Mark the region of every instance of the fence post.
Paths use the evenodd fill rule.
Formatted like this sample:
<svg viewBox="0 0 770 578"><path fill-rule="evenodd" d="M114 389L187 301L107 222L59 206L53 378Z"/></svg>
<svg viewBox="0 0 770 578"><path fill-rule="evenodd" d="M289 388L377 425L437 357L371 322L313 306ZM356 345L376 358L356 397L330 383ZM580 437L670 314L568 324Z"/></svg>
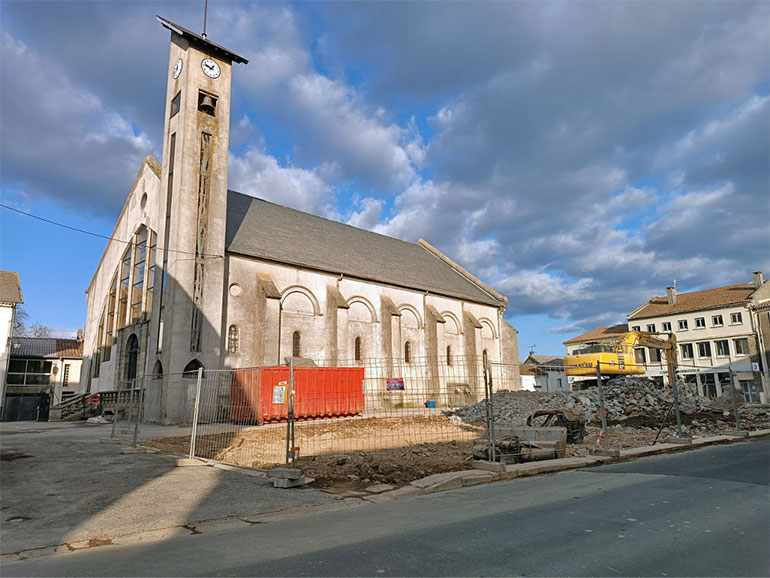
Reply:
<svg viewBox="0 0 770 578"><path fill-rule="evenodd" d="M734 412L735 417L736 431L740 432L741 429L740 426L737 403L735 392L735 373L731 366L729 367L730 381L730 386L732 394L732 401Z"/></svg>
<svg viewBox="0 0 770 578"><path fill-rule="evenodd" d="M131 429L132 416L134 408L135 379L129 382L130 391L129 404L129 408L127 418L127 424L126 429L120 433L130 433Z"/></svg>
<svg viewBox="0 0 770 578"><path fill-rule="evenodd" d="M140 418L143 410L144 394L145 388L145 381L144 376L141 381L141 385L137 405L137 410L133 436L133 447L136 448L137 446L139 427Z"/></svg>
<svg viewBox="0 0 770 578"><path fill-rule="evenodd" d="M607 446L607 425L603 386L601 376L600 363L597 359L596 368L597 384L599 392L600 410L602 431L601 429L600 438L603 446Z"/></svg>
<svg viewBox="0 0 770 578"><path fill-rule="evenodd" d="M289 363L290 374L288 392L287 423L286 452L286 468L290 467L290 460L292 469L295 465L295 441L294 418L294 375L293 358L290 358Z"/></svg>
<svg viewBox="0 0 770 578"><path fill-rule="evenodd" d="M198 370L195 399L194 404L194 411L189 454L189 458L192 459L195 457L195 450L197 430L199 409L200 395L201 389L203 368L199 366Z"/></svg>
<svg viewBox="0 0 770 578"><path fill-rule="evenodd" d="M488 455L490 462L496 462L496 456L494 418L492 392L492 388L491 366L488 358L484 360L484 366L483 370L484 374L485 392L485 403L487 422L487 430L489 441Z"/></svg>
<svg viewBox="0 0 770 578"><path fill-rule="evenodd" d="M120 392L120 388L115 394L115 406L113 416L113 421L111 431L111 439L115 438L116 430L116 425L118 420L120 405L120 398L121 400Z"/></svg>
<svg viewBox="0 0 770 578"><path fill-rule="evenodd" d="M682 436L682 430L679 401L679 392L675 367L675 350L667 355L667 360L669 381L672 385L673 388L674 402L677 424L677 435L681 440Z"/></svg>

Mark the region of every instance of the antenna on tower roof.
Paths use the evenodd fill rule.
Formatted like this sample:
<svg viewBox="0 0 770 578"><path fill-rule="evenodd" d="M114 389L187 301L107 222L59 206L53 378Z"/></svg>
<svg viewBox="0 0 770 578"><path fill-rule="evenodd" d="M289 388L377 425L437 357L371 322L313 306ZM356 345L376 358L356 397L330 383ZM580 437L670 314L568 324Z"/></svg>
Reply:
<svg viewBox="0 0 770 578"><path fill-rule="evenodd" d="M207 19L207 8L208 0L204 0L204 14L203 31L202 36L205 40L207 37L206 31Z"/></svg>
<svg viewBox="0 0 770 578"><path fill-rule="evenodd" d="M530 355L533 355L535 352L536 344L529 345Z"/></svg>
<svg viewBox="0 0 770 578"><path fill-rule="evenodd" d="M677 285L677 280L675 277L673 280L673 286L675 290Z"/></svg>

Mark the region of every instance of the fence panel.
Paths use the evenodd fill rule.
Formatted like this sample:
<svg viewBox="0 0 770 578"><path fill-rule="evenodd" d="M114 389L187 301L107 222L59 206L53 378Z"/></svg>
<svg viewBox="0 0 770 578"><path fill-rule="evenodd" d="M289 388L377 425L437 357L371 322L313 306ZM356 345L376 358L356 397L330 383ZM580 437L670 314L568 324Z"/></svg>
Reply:
<svg viewBox="0 0 770 578"><path fill-rule="evenodd" d="M483 363L481 358L458 357L450 359L411 359L409 363L398 360L371 359L360 361L317 364L313 367L264 367L203 372L193 447L195 456L238 465L266 467L289 463L294 458L304 459L357 452L390 452L421 445L429 449L432 444L464 444L470 456L473 441L483 436L485 427L466 424L445 413L448 409L461 407L481 401L485 395ZM165 380L166 406L172 397L179 401L178 421L192 424L197 380L190 375ZM494 390L514 387L511 368L498 364L490 364L490 374Z"/></svg>

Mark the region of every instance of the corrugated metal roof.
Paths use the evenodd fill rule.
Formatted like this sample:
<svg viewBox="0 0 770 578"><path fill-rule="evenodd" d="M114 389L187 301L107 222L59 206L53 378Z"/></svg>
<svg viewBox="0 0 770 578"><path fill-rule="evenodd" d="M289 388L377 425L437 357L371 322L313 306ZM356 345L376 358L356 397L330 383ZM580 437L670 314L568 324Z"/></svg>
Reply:
<svg viewBox="0 0 770 578"><path fill-rule="evenodd" d="M22 293L18 273L10 271L0 271L0 302L11 303L23 303Z"/></svg>
<svg viewBox="0 0 770 578"><path fill-rule="evenodd" d="M75 339L42 338L22 337L13 337L11 340L10 357L15 358L23 357L46 358L81 358L83 354L83 342Z"/></svg>
<svg viewBox="0 0 770 578"><path fill-rule="evenodd" d="M669 305L667 297L654 297L627 318L630 320L634 320L687 312L691 312L735 305L740 305L746 302L755 290L754 283L746 283L688 293L678 294L674 305Z"/></svg>
<svg viewBox="0 0 770 578"><path fill-rule="evenodd" d="M445 262L418 244L406 242L292 209L233 191L228 191L226 248L229 252L312 269L419 290L499 307L504 304Z"/></svg>

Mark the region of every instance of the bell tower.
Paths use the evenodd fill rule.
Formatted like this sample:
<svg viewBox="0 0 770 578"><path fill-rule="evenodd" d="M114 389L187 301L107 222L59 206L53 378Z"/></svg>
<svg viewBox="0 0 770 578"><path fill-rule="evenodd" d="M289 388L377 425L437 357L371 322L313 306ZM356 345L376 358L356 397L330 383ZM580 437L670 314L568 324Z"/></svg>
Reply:
<svg viewBox="0 0 770 578"><path fill-rule="evenodd" d="M158 258L162 273L153 318L151 349L153 345L164 374L178 373L201 365L206 369L219 369L221 365L223 292L225 288L225 250L231 81L232 63L248 63L245 59L214 43L161 17L157 20L171 32L167 85L159 206L162 224L158 233ZM166 405L170 408L176 405L169 399Z"/></svg>

